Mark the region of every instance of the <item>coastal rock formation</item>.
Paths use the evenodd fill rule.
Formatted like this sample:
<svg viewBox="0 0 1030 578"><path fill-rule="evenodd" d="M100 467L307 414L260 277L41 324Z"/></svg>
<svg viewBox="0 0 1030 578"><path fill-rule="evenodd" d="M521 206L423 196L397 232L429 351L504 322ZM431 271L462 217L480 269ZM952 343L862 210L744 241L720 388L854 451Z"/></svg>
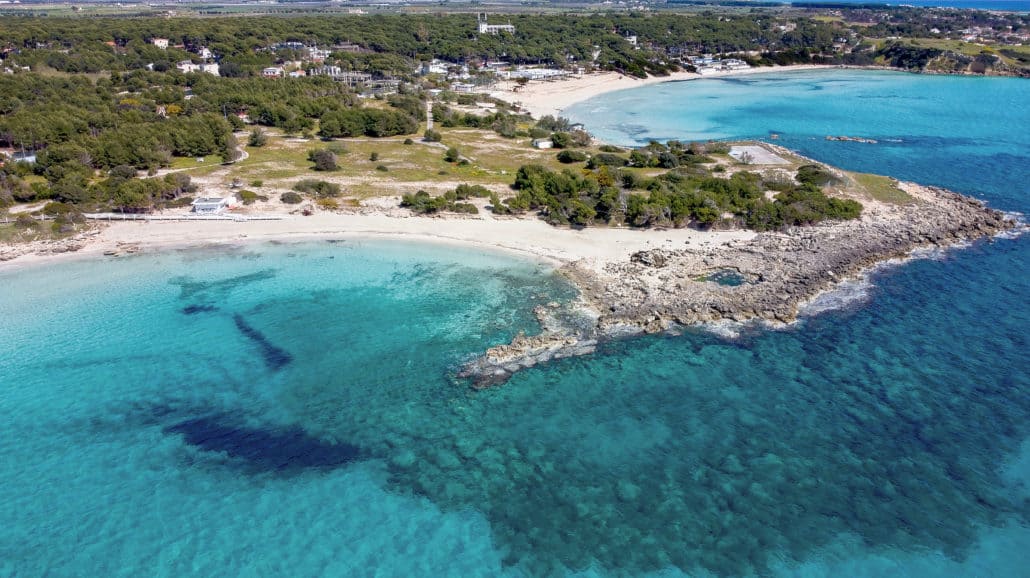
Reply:
<svg viewBox="0 0 1030 578"><path fill-rule="evenodd" d="M662 251L649 259L636 256L627 263L608 263L600 274L571 265L565 272L580 284L587 299L602 312L597 325L602 334L608 325L636 325L643 331L661 330L673 323L690 324L723 320L744 321L755 318L781 322L793 322L801 305L840 282L882 261L907 256L915 249L928 246L945 247L959 242L990 236L1015 225L1000 212L986 208L981 202L941 189L924 187L916 189L916 203L873 207L864 218L758 235L754 239L711 248ZM735 284L712 282L711 275L724 270L736 271L742 282ZM666 263L661 269L648 265L648 261Z"/></svg>
<svg viewBox="0 0 1030 578"><path fill-rule="evenodd" d="M9 244L0 244L0 262L8 261L26 255L53 255L79 251L99 235L100 227L92 226L83 231L70 237L55 239L48 239L28 242Z"/></svg>
<svg viewBox="0 0 1030 578"><path fill-rule="evenodd" d="M795 319L802 304L880 262L907 256L920 247L944 247L997 234L1016 226L1015 222L978 201L943 189L903 184L914 202L899 205L870 202L861 219L794 228L784 232L764 233L745 241L726 242L722 245L675 250L659 249L636 252L625 261L604 263L574 262L561 270L578 286L586 305L596 311L596 323L589 331L569 332L553 324L545 325L544 334L534 337L517 336L509 345L496 346L465 366L460 375L472 378L476 387L483 387L503 382L516 370L554 359L592 352L599 341L631 333L656 333L674 326L729 320L738 322L759 319L788 324Z"/></svg>

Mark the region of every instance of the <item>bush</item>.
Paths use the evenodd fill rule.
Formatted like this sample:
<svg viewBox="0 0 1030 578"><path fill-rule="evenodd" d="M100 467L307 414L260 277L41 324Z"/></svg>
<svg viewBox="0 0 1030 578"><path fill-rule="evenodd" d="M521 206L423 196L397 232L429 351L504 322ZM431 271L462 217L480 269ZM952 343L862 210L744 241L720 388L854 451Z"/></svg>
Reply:
<svg viewBox="0 0 1030 578"><path fill-rule="evenodd" d="M341 191L339 185L334 183L313 179L304 179L292 185L294 190L300 192L309 193L321 198L330 197L335 197L339 195Z"/></svg>
<svg viewBox="0 0 1030 578"><path fill-rule="evenodd" d="M581 151L565 150L558 153L557 158L558 161L566 164L585 161L589 158L587 154Z"/></svg>
<svg viewBox="0 0 1030 578"><path fill-rule="evenodd" d="M375 162L379 160L379 153L377 152L372 152L369 157L370 162Z"/></svg>
<svg viewBox="0 0 1030 578"><path fill-rule="evenodd" d="M237 193L241 201L245 205L250 205L257 201L261 201L264 202L268 200L268 196L261 195L249 190L242 190Z"/></svg>
<svg viewBox="0 0 1030 578"><path fill-rule="evenodd" d="M423 140L427 142L440 142L442 139L442 135L438 131L431 129L427 129L424 134Z"/></svg>
<svg viewBox="0 0 1030 578"><path fill-rule="evenodd" d="M821 166L811 164L799 167L796 177L799 182L804 185L809 185L821 187L838 182L838 179Z"/></svg>
<svg viewBox="0 0 1030 578"><path fill-rule="evenodd" d="M626 158L610 153L601 153L591 157L586 167L593 169L602 166L622 167L627 165L629 162Z"/></svg>
<svg viewBox="0 0 1030 578"><path fill-rule="evenodd" d="M263 180L259 179L255 179L250 182L250 186L257 187L262 187L263 185Z"/></svg>
<svg viewBox="0 0 1030 578"><path fill-rule="evenodd" d="M15 223L16 227L25 229L34 228L37 226L37 222L30 214L22 213L16 218Z"/></svg>
<svg viewBox="0 0 1030 578"><path fill-rule="evenodd" d="M413 145L414 143L414 141L410 138L405 138L405 139L403 142L404 145Z"/></svg>
<svg viewBox="0 0 1030 578"><path fill-rule="evenodd" d="M454 147L449 147L445 153L444 157L444 161L450 163L457 162L460 158L460 154L458 150Z"/></svg>
<svg viewBox="0 0 1030 578"><path fill-rule="evenodd" d="M543 128L533 127L528 132L528 136L534 139L545 138L549 137L551 134L551 132Z"/></svg>
<svg viewBox="0 0 1030 578"><path fill-rule="evenodd" d="M286 192L281 195L280 200L286 204L298 204L302 202L303 198L298 194L294 192Z"/></svg>
<svg viewBox="0 0 1030 578"><path fill-rule="evenodd" d="M479 198L485 198L491 196L492 192L480 185L459 184L454 191L455 198L458 200L464 200L472 197Z"/></svg>
<svg viewBox="0 0 1030 578"><path fill-rule="evenodd" d="M616 146L610 145L605 144L600 146L599 149L601 152L612 153L621 153L626 152L621 148Z"/></svg>
<svg viewBox="0 0 1030 578"><path fill-rule="evenodd" d="M309 152L308 156L308 160L314 164L314 170L319 171L334 171L338 169L337 158L336 154L326 149L320 149Z"/></svg>
<svg viewBox="0 0 1030 578"><path fill-rule="evenodd" d="M258 128L254 128L250 133L248 142L248 146L253 147L261 147L267 144L267 136L262 129Z"/></svg>
<svg viewBox="0 0 1030 578"><path fill-rule="evenodd" d="M389 168L385 165L381 164L374 168L378 171L385 172L389 172Z"/></svg>
<svg viewBox="0 0 1030 578"><path fill-rule="evenodd" d="M434 214L442 211L446 211L469 214L478 214L478 209L474 204L456 202L458 197L454 191L449 192L437 197L431 196L428 192L421 190L413 195L409 194L402 196L401 206L409 208L416 214Z"/></svg>

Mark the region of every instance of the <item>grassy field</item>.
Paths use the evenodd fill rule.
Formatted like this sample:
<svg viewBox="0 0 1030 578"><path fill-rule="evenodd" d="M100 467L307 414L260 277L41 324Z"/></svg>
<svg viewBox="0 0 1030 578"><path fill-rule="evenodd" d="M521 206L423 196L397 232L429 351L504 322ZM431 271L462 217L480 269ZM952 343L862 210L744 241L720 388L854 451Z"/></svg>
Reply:
<svg viewBox="0 0 1030 578"><path fill-rule="evenodd" d="M910 203L915 199L897 187L894 180L888 177L862 173L847 173L853 180L860 189L874 199L883 202L893 204L905 204Z"/></svg>
<svg viewBox="0 0 1030 578"><path fill-rule="evenodd" d="M532 148L529 138L508 139L486 130L459 128L441 128L441 143L424 143L419 134L406 137L337 139L331 142L285 136L274 131L267 131L268 141L264 147L245 147L249 157L226 167L214 156L199 162L191 158L176 158L171 169L184 171L192 176L213 178L226 186L236 178L247 185L259 180L264 195L287 190L299 179L314 178L339 183L345 195L358 198L414 192L421 188L432 189L451 187L458 182L484 185L499 191L510 186L520 165L536 163L557 170L577 167L559 163L556 159L557 150ZM327 147L343 147L346 152L338 153L340 170L318 172L307 159L310 151ZM456 147L468 164L445 162L444 153L448 147ZM403 144L408 137L413 144ZM378 159L371 160L374 152Z"/></svg>

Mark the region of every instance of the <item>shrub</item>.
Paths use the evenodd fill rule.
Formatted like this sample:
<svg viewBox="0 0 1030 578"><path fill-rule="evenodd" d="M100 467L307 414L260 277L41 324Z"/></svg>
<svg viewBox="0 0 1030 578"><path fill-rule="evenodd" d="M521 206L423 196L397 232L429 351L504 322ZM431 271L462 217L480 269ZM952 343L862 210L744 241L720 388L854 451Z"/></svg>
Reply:
<svg viewBox="0 0 1030 578"><path fill-rule="evenodd" d="M410 138L405 138L405 139L403 142L404 145L413 145L414 143L414 141Z"/></svg>
<svg viewBox="0 0 1030 578"><path fill-rule="evenodd" d="M566 132L556 132L550 136L554 147L560 149L567 148L571 143L571 135Z"/></svg>
<svg viewBox="0 0 1030 578"><path fill-rule="evenodd" d="M460 153L455 147L451 147L447 149L444 155L444 161L452 163L457 162L460 158Z"/></svg>
<svg viewBox="0 0 1030 578"><path fill-rule="evenodd" d="M372 152L370 155L369 159L371 162L375 162L379 160L379 153L377 152Z"/></svg>
<svg viewBox="0 0 1030 578"><path fill-rule="evenodd" d="M591 169L602 166L625 167L629 162L626 158L610 153L600 153L591 157L587 165Z"/></svg>
<svg viewBox="0 0 1030 578"><path fill-rule="evenodd" d="M431 214L446 211L469 214L478 214L478 209L474 204L456 202L457 196L453 190L440 196L434 197L422 189L414 194L407 194L402 197L401 206L409 208L416 214Z"/></svg>
<svg viewBox="0 0 1030 578"><path fill-rule="evenodd" d="M462 183L458 185L454 191L455 197L458 200L464 200L472 197L481 198L485 198L491 196L492 192L480 185L471 185Z"/></svg>
<svg viewBox="0 0 1030 578"><path fill-rule="evenodd" d="M250 133L248 142L248 146L253 147L261 147L267 144L267 136L262 129L258 128L254 128Z"/></svg>
<svg viewBox="0 0 1030 578"><path fill-rule="evenodd" d="M261 201L264 202L268 200L268 196L261 195L249 190L242 190L237 193L239 197L244 205L250 205L257 201Z"/></svg>
<svg viewBox="0 0 1030 578"><path fill-rule="evenodd" d="M255 179L250 182L250 186L257 187L262 187L263 185L263 180L259 179Z"/></svg>
<svg viewBox="0 0 1030 578"><path fill-rule="evenodd" d="M35 228L37 224L36 220L30 215L25 213L21 213L16 219L15 222L15 226L19 228L27 229L31 228Z"/></svg>
<svg viewBox="0 0 1030 578"><path fill-rule="evenodd" d="M610 145L605 144L600 146L599 149L601 152L612 153L621 153L626 152L621 148L616 146Z"/></svg>
<svg viewBox="0 0 1030 578"><path fill-rule="evenodd" d="M546 138L551 136L551 131L537 127L529 129L529 138Z"/></svg>
<svg viewBox="0 0 1030 578"><path fill-rule="evenodd" d="M336 154L326 149L320 149L309 152L308 156L308 160L314 164L314 170L319 171L333 171L338 169L337 158Z"/></svg>
<svg viewBox="0 0 1030 578"><path fill-rule="evenodd" d="M314 179L304 179L292 185L295 191L312 194L318 197L337 197L340 193L340 186L337 184Z"/></svg>
<svg viewBox="0 0 1030 578"><path fill-rule="evenodd" d="M496 193L491 193L490 198L490 209L492 213L497 214L510 214L511 210L509 206L503 204Z"/></svg>
<svg viewBox="0 0 1030 578"><path fill-rule="evenodd" d="M135 167L127 165L119 165L112 168L108 173L110 177L125 179L130 179L135 177L137 172Z"/></svg>
<svg viewBox="0 0 1030 578"><path fill-rule="evenodd" d="M798 167L796 179L801 183L805 185L810 185L820 187L838 182L838 179L821 166L811 164Z"/></svg>
<svg viewBox="0 0 1030 578"><path fill-rule="evenodd" d="M571 150L564 150L557 154L557 159L558 161L566 164L585 161L588 159L588 155L584 152Z"/></svg>
<svg viewBox="0 0 1030 578"><path fill-rule="evenodd" d="M437 131L432 129L427 129L424 134L424 141L429 142L440 142L442 138L442 134Z"/></svg>
<svg viewBox="0 0 1030 578"><path fill-rule="evenodd" d="M281 195L281 201L286 204L298 204L302 202L303 198L298 194L294 192L286 192Z"/></svg>
<svg viewBox="0 0 1030 578"><path fill-rule="evenodd" d="M389 172L389 168L385 165L381 164L374 168L378 171L385 172Z"/></svg>

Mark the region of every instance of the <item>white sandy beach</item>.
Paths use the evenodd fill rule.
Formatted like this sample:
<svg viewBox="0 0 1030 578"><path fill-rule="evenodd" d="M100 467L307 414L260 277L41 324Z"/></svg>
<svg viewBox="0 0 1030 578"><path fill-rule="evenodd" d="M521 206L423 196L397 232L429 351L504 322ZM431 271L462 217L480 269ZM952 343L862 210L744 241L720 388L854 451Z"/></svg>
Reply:
<svg viewBox="0 0 1030 578"><path fill-rule="evenodd" d="M634 252L648 249L717 246L727 242L752 238L754 233L745 231L705 232L686 228L661 231L642 231L625 228L592 228L580 230L553 227L536 218L494 218L488 213L473 217L448 216L438 217L399 216L380 213L355 214L319 212L311 216L286 215L282 220L233 221L229 220L131 221L104 223L104 228L79 251L62 255L98 256L108 252L125 253L130 246L146 252L178 247L277 240L284 241L373 237L456 243L512 252L541 259L555 265L579 261L591 268L598 268L609 262L625 260ZM0 265L4 269L53 260L55 256L45 252L47 245L41 244L34 251Z"/></svg>
<svg viewBox="0 0 1030 578"><path fill-rule="evenodd" d="M609 92L667 82L732 76L829 68L823 65L790 65L792 66L761 67L742 70L713 72L704 74L685 72L677 72L664 77L653 76L643 79L628 76L615 72L604 72L563 80L531 82L515 91L516 83L512 82L502 83L499 90L492 92L491 96L519 106L537 118L546 115L561 115L566 107L582 101Z"/></svg>

